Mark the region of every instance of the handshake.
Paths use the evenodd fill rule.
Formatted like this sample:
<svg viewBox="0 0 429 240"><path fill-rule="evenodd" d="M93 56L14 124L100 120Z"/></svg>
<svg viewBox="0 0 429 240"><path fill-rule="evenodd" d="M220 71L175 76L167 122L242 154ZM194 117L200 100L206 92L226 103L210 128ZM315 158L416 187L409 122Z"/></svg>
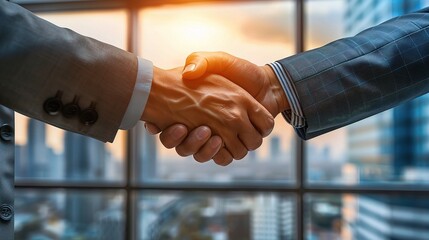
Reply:
<svg viewBox="0 0 429 240"><path fill-rule="evenodd" d="M203 162L213 159L216 164L224 166L230 164L233 159L241 159L246 156L248 151L257 149L262 143L262 139L270 134L274 126L274 117L281 112L290 108L282 86L270 66L258 66L250 62L222 52L210 53L206 52L192 53L187 59L185 68L178 68L170 70L164 70L154 67L153 79L150 94L144 111L141 120L146 122L146 128L149 133L154 134L161 132L160 139L163 145L168 148L175 147L178 154L182 156L193 155L196 161Z"/></svg>

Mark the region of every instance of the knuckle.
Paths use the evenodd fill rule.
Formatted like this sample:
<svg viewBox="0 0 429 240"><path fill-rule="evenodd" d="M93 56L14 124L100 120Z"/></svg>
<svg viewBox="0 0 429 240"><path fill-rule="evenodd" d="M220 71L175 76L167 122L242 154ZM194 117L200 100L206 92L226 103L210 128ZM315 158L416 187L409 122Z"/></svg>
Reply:
<svg viewBox="0 0 429 240"><path fill-rule="evenodd" d="M234 159L230 158L223 158L225 159L221 159L217 161L215 161L216 164L220 166L225 166L229 165L232 161Z"/></svg>
<svg viewBox="0 0 429 240"><path fill-rule="evenodd" d="M231 114L226 120L229 126L237 127L241 126L243 121L243 117L242 113L233 110L230 112Z"/></svg>
<svg viewBox="0 0 429 240"><path fill-rule="evenodd" d="M237 154L239 155L234 156L234 159L239 160L243 159L247 154L248 151L246 150L242 150L244 151L241 151Z"/></svg>
<svg viewBox="0 0 429 240"><path fill-rule="evenodd" d="M182 156L180 157L185 157L190 155L192 154L188 152L190 151L186 151L186 149L182 148L184 147L179 146L175 148L178 155Z"/></svg>
<svg viewBox="0 0 429 240"><path fill-rule="evenodd" d="M222 51L215 51L214 53L222 56L226 56L228 54L226 52Z"/></svg>
<svg viewBox="0 0 429 240"><path fill-rule="evenodd" d="M253 108L253 114L258 115L263 113L263 111L261 107L255 107L257 108Z"/></svg>
<svg viewBox="0 0 429 240"><path fill-rule="evenodd" d="M217 164L224 167L230 165L228 164L232 163L232 159L231 161L220 163L222 164Z"/></svg>
<svg viewBox="0 0 429 240"><path fill-rule="evenodd" d="M199 52L192 52L192 53L188 55L187 60L186 58L187 61L197 57L199 56Z"/></svg>
<svg viewBox="0 0 429 240"><path fill-rule="evenodd" d="M236 127L240 126L242 121L241 120L238 116L233 116L235 117L231 118L229 122L230 124L231 125L235 127Z"/></svg>
<svg viewBox="0 0 429 240"><path fill-rule="evenodd" d="M227 156L224 154L216 154L213 158L214 162L218 165L222 166L226 166L230 164L232 161L233 160L231 156Z"/></svg>
<svg viewBox="0 0 429 240"><path fill-rule="evenodd" d="M268 126L272 129L274 127L275 123L274 117L271 115L270 114L267 118Z"/></svg>
<svg viewBox="0 0 429 240"><path fill-rule="evenodd" d="M170 149L176 146L174 145L176 144L172 143L169 139L168 141L168 138L164 138L160 136L160 140L161 142L164 146L165 147L168 149Z"/></svg>
<svg viewBox="0 0 429 240"><path fill-rule="evenodd" d="M269 135L272 131L274 127L275 123L275 121L273 117L271 116L266 119L266 127L265 125L263 130L262 128L263 136L264 137L265 137Z"/></svg>
<svg viewBox="0 0 429 240"><path fill-rule="evenodd" d="M242 145L240 146L236 146L230 149L234 151L230 151L232 154L234 159L239 160L245 157L246 156L248 151L246 147Z"/></svg>
<svg viewBox="0 0 429 240"><path fill-rule="evenodd" d="M249 150L255 150L261 146L263 142L263 141L262 137L256 137L258 138L254 138L250 146L249 145Z"/></svg>
<svg viewBox="0 0 429 240"><path fill-rule="evenodd" d="M210 160L210 158L200 153L195 153L193 156L193 157L197 162L201 163L208 162L206 161Z"/></svg>

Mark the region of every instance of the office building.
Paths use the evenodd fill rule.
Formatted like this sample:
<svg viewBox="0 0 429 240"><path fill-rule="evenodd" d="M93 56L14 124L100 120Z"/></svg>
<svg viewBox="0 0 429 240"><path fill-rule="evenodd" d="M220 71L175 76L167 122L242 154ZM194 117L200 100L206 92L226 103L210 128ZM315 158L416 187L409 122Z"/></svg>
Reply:
<svg viewBox="0 0 429 240"><path fill-rule="evenodd" d="M396 181L416 183L420 183L429 172L429 113L428 109L429 95L425 95L417 99L352 125L348 127L348 137L349 159L350 163L354 164L358 173L358 182L365 183L376 181ZM384 196L357 196L356 201L354 217L345 220L343 235L347 235L352 239L417 239L428 239L429 233L429 221L425 218L429 205L425 201L415 198L408 200L404 197ZM418 0L360 1L348 1L346 23L346 35L351 35L371 26L375 25L392 17L404 14L428 6L429 2Z"/></svg>

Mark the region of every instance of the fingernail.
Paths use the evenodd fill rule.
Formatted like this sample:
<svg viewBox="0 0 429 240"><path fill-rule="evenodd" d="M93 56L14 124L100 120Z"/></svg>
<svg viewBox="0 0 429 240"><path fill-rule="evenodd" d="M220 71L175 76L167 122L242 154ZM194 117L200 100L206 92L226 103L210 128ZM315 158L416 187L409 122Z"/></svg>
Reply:
<svg viewBox="0 0 429 240"><path fill-rule="evenodd" d="M197 140L202 140L207 138L208 137L209 137L210 132L208 128L204 127L199 129L198 128L196 135Z"/></svg>
<svg viewBox="0 0 429 240"><path fill-rule="evenodd" d="M184 69L182 73L185 73L194 71L196 67L196 64L191 64L187 65Z"/></svg>

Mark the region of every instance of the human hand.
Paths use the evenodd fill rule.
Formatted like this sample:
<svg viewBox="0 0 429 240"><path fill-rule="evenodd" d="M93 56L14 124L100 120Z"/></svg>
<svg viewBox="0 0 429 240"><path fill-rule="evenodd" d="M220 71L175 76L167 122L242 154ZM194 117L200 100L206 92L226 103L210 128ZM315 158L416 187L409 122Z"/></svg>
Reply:
<svg viewBox="0 0 429 240"><path fill-rule="evenodd" d="M141 120L154 123L161 130L166 130L167 127L179 122L183 124L188 129L193 129L202 125L207 125L215 135L218 135L224 142L225 146L217 153L222 156L231 156L236 159L241 159L246 155L248 150L256 149L262 142L262 137L268 135L271 131L274 125L274 121L270 113L249 94L245 91L226 79L218 75L204 75L204 81L183 81L181 75L181 69L165 70L154 68L154 76L151 90L145 110L142 116ZM212 143L219 145L219 139L211 139ZM222 165L229 164L224 162L215 162ZM184 143L188 144L185 138Z"/></svg>
<svg viewBox="0 0 429 240"><path fill-rule="evenodd" d="M283 111L290 108L288 101L280 83L273 71L268 65L258 66L248 61L223 52L197 52L187 56L186 64L182 74L184 80L196 80L207 73L212 73L221 75L238 85L248 92L269 111L274 117Z"/></svg>
<svg viewBox="0 0 429 240"><path fill-rule="evenodd" d="M206 126L201 126L194 129L188 134L188 130L186 126L182 124L175 124L162 131L154 124L145 122L145 127L148 133L154 135L160 133L159 138L162 144L167 148L175 148L176 152L181 156L188 156L193 155L195 160L202 163L212 159L222 146L222 139L218 136L212 135L211 129ZM218 165L228 165L232 160L232 156L231 159L222 162L214 160Z"/></svg>
<svg viewBox="0 0 429 240"><path fill-rule="evenodd" d="M269 66L264 66L260 67L250 62L222 52L210 53L208 52L192 53L187 59L185 68L183 72L183 78L193 80L198 78L209 72L222 75L246 90L254 97L275 116L280 112L290 108L283 90L277 78L272 70ZM217 136L207 137L202 140L198 140L197 135L204 131L208 132L210 129L201 130L204 126L194 130L187 136L188 132L183 126L177 125L173 125L168 130L161 133L160 139L164 146L171 148L176 147L176 151L182 155L189 155L193 154L195 159L200 162L206 161L214 157L215 162L230 161L227 159L221 159L218 155L214 156L221 145L215 145L219 142L212 140L217 138ZM152 128L154 134L161 131L152 124L148 124L147 129ZM173 138L173 131L178 135Z"/></svg>

